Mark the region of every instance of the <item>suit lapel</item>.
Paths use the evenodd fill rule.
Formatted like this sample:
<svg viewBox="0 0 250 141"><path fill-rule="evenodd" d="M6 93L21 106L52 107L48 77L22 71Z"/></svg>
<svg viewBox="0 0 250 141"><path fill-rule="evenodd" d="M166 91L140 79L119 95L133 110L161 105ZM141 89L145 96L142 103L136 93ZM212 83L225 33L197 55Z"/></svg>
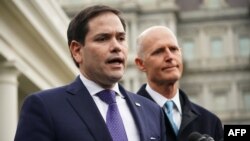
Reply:
<svg viewBox="0 0 250 141"><path fill-rule="evenodd" d="M135 121L136 125L137 128L139 133L140 139L141 140L146 140L146 136L145 134L146 132L143 121L145 121L144 118L143 113L142 115L143 111L142 113L143 108L142 108L143 106L140 102L135 100L133 96L133 94L128 94L124 88L120 85L119 86L120 91L125 98L126 101L133 117Z"/></svg>
<svg viewBox="0 0 250 141"><path fill-rule="evenodd" d="M180 128L179 130L179 134L187 127L189 123L190 123L194 120L199 116L199 112L193 108L192 108L190 103L191 103L185 93L181 90L180 91L180 100L181 106L183 110L183 114ZM147 98L155 102L153 99L146 90L146 84L145 84L139 89L140 90L136 93ZM167 126L169 130L170 128L172 133L173 132L171 135L175 135L174 132L170 124L168 119L165 119L166 123L166 127ZM168 135L170 132L167 132ZM165 117L167 118L166 115Z"/></svg>
<svg viewBox="0 0 250 141"><path fill-rule="evenodd" d="M81 81L79 77L77 77L77 79L70 85L69 86L67 90L69 93L69 95L67 97L68 100L71 105L76 112L89 129L90 132L96 140L97 141L103 141L104 138L107 141L112 141L111 137L107 128L105 122L102 117L93 99L86 88Z"/></svg>
<svg viewBox="0 0 250 141"><path fill-rule="evenodd" d="M180 132L185 129L187 125L197 118L199 114L199 112L194 109L193 110L191 106L190 102L191 103L185 93L181 90L180 91L180 99L182 110L183 108L183 113L182 120L179 132Z"/></svg>
<svg viewBox="0 0 250 141"><path fill-rule="evenodd" d="M149 94L146 90L146 84L143 84L139 90L138 90L137 94L145 97L155 102L154 100Z"/></svg>

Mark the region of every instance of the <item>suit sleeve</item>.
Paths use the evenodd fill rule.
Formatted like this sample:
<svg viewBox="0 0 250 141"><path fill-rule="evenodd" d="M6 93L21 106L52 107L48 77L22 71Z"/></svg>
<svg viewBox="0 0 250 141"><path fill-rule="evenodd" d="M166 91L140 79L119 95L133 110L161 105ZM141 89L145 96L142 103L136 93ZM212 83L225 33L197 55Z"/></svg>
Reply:
<svg viewBox="0 0 250 141"><path fill-rule="evenodd" d="M14 141L52 141L54 137L54 133L52 129L52 121L50 117L49 119L49 114L47 109L46 109L45 105L42 100L38 95L31 95L25 100L22 108L20 114L19 122L17 128L15 137Z"/></svg>

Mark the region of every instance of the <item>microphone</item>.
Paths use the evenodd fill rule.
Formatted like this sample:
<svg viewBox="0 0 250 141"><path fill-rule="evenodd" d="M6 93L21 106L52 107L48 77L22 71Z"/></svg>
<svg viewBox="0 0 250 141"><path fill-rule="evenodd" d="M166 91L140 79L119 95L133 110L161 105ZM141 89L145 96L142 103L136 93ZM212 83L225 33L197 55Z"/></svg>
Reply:
<svg viewBox="0 0 250 141"><path fill-rule="evenodd" d="M192 132L188 137L188 141L205 141L206 137L197 132Z"/></svg>
<svg viewBox="0 0 250 141"><path fill-rule="evenodd" d="M222 138L218 141L224 141L224 138Z"/></svg>
<svg viewBox="0 0 250 141"><path fill-rule="evenodd" d="M214 139L210 136L206 134L202 134L206 137L206 141L214 141Z"/></svg>
<svg viewBox="0 0 250 141"><path fill-rule="evenodd" d="M203 134L203 135L197 132L192 132L188 137L188 141L214 141L214 139L208 135L207 134Z"/></svg>

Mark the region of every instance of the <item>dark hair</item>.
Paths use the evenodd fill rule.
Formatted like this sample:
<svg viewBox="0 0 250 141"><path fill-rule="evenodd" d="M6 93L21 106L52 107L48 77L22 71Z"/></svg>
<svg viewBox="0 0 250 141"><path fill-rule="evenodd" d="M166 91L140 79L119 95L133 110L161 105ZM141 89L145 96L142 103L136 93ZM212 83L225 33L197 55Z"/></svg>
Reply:
<svg viewBox="0 0 250 141"><path fill-rule="evenodd" d="M111 12L118 16L123 26L124 30L126 30L126 26L125 21L121 16L121 12L117 9L108 6L102 5L95 5L86 8L78 13L71 21L68 27L67 33L68 43L69 47L72 41L73 40L77 40L75 41L79 42L84 45L85 43L85 37L89 30L89 28L88 24L91 19L95 17L104 12ZM76 61L75 61L73 57L72 57L78 68L79 66Z"/></svg>

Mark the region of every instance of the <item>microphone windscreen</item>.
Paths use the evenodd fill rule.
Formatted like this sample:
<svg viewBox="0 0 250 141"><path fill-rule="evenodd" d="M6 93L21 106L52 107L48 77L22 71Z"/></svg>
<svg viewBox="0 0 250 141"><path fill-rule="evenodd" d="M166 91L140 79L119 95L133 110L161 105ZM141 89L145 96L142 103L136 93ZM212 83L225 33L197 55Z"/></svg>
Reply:
<svg viewBox="0 0 250 141"><path fill-rule="evenodd" d="M203 134L204 137L206 137L206 141L214 141L214 139L210 136L206 134Z"/></svg>
<svg viewBox="0 0 250 141"><path fill-rule="evenodd" d="M201 141L202 136L203 137L200 133L196 132L192 132L188 137L188 141Z"/></svg>

